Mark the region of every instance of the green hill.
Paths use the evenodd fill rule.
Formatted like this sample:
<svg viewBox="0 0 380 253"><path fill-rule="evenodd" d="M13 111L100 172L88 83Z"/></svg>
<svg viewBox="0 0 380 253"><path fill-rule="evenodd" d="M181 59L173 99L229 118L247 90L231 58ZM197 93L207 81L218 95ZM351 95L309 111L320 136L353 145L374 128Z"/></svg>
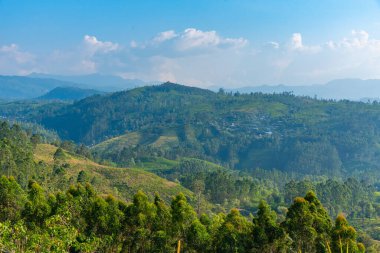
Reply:
<svg viewBox="0 0 380 253"><path fill-rule="evenodd" d="M37 99L44 100L78 100L94 95L98 94L102 94L103 92L91 89L83 89L75 87L56 87L47 93Z"/></svg>
<svg viewBox="0 0 380 253"><path fill-rule="evenodd" d="M59 105L51 108L47 105L31 112L22 119L35 121L57 132L62 139L68 139L94 146L94 151L99 159L114 161L122 167L142 159L159 157L174 160L183 157L192 157L217 163L230 168L252 170L258 168L271 169L275 168L285 172L331 176L368 175L368 172L378 174L380 161L380 105L376 103L366 103L346 101L320 100L307 97L298 97L289 93L277 94L264 94L258 93L246 94L217 92L170 83L166 83L158 86L142 87L131 90L86 98L71 105Z"/></svg>
<svg viewBox="0 0 380 253"><path fill-rule="evenodd" d="M78 180L78 176L83 170L85 181L91 183L98 192L102 194L112 194L123 199L130 199L138 190L142 190L153 198L154 192L159 192L162 198L168 201L175 195L181 192L191 197L193 193L178 184L159 177L159 176L139 169L127 168L116 168L98 164L86 158L64 151L64 157L58 161L54 159L54 155L58 148L48 144L38 144L34 152L34 158L37 163L43 162L47 165L46 169L49 174L56 175L41 184L48 189L54 188L55 190L68 188L72 184L76 184ZM56 163L60 164L58 167Z"/></svg>

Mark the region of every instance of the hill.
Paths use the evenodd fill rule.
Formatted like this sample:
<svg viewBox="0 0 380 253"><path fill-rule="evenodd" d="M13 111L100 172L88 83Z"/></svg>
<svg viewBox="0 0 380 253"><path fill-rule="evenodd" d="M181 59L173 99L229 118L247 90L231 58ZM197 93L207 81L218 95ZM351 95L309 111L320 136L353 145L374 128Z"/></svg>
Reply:
<svg viewBox="0 0 380 253"><path fill-rule="evenodd" d="M189 196L193 195L190 191L176 183L169 181L158 176L140 169L126 168L116 168L98 164L84 157L63 151L63 156L59 161L57 166L57 159L53 158L58 148L48 144L38 144L34 152L34 156L35 162L40 163L42 162L48 165L47 172L54 175L50 180L42 183L47 189L53 189L57 190L67 188L71 185L76 183L80 174L82 174L82 180L86 181L92 184L97 191L102 194L112 194L122 199L132 200L130 199L138 190L142 190L152 198L155 192L159 192L162 198L168 201L175 195L181 192ZM40 177L45 172L40 171ZM50 167L52 171L48 172Z"/></svg>
<svg viewBox="0 0 380 253"><path fill-rule="evenodd" d="M376 103L369 104L360 102L321 100L286 93L280 94L264 94L260 93L244 94L217 93L207 90L168 83L157 86L143 87L121 92L87 98L70 105L62 106L42 115L37 113L31 120L36 120L47 128L55 130L64 139L68 139L92 145L107 141L95 147L93 151L104 150L99 154L102 159L111 160L120 164L127 164L128 160L144 157L162 157L170 159L181 157L193 157L214 162L232 168L251 170L257 168L271 169L275 168L284 171L320 175L350 175L354 172L363 175L368 175L369 171L378 171L380 160L378 149L380 141L380 127L377 122L380 118L380 105Z"/></svg>
<svg viewBox="0 0 380 253"><path fill-rule="evenodd" d="M142 86L149 84L141 80L135 79L124 79L118 76L97 74L83 75L66 76L58 75L54 75L35 73L31 73L29 77L45 79L53 79L67 82L71 82L81 84L81 88L91 89L95 89L107 92L112 92L130 89Z"/></svg>
<svg viewBox="0 0 380 253"><path fill-rule="evenodd" d="M83 89L75 87L57 87L42 96L41 96L37 99L44 100L78 100L94 95L99 94L103 94L103 92L91 89Z"/></svg>
<svg viewBox="0 0 380 253"><path fill-rule="evenodd" d="M111 225L126 221L127 226L116 226L124 236L126 227L136 231L132 216L139 220L154 221L155 214L150 219L144 219L144 213L156 212L160 223L165 216L169 222L178 214L185 215L192 214L197 217L191 206L187 204L188 199L200 215L201 222L218 226L233 213L238 214L236 208L229 214L212 215L212 213L225 212L233 207L238 207L242 214L257 213L257 205L262 206L262 199L267 200L270 205L274 207L282 224L287 221L294 207L305 203L302 197L294 198L308 192L305 199L314 203L310 206L312 213L321 202L326 208L318 208L323 211L323 216L315 217L319 222L321 217L325 217L327 224L332 225L327 214L334 216L344 212L349 220L360 221L359 240L364 240L368 248L377 246L370 236L377 238L377 230L379 207L378 193L373 184L351 178L346 180L328 180L322 177L310 181L311 175L307 175L301 180L302 176L292 173L258 170L251 176L241 172L229 170L209 162L192 158L184 158L174 161L166 160L156 154L150 161L136 160L136 167L151 163L148 169L173 181L168 181L141 169L127 168L117 168L96 163L85 157L91 157L86 147L65 141L55 144L60 147L40 143L41 139L34 134L23 131L18 125L13 125L3 122L0 126L0 165L2 169L0 181L1 231L0 241L9 243L8 234L14 234L11 221L19 221L17 231L24 231L17 234L17 238L25 237L25 229L31 229L35 236L34 224L43 229L59 229L59 233L53 233L62 239L61 230L70 235L75 231L80 232L87 231L93 240L95 230L102 237L106 228L116 228ZM159 198L151 196L157 191L165 201L163 203ZM170 196L183 191L189 198L179 194L174 198ZM62 230L70 224L74 226L74 230ZM43 235L51 241L53 235L49 233ZM321 197L320 202L310 190L314 191ZM299 181L289 180L294 175ZM294 205L286 208L295 198ZM307 210L301 206L302 215ZM239 214L239 221L246 219ZM163 206L171 200L171 206ZM83 243L83 235L77 240ZM146 191L148 196L138 190ZM192 189L193 193L185 188ZM167 215L170 210L172 215ZM305 217L310 217L307 212Z"/></svg>
<svg viewBox="0 0 380 253"><path fill-rule="evenodd" d="M364 100L365 101L371 100L369 101L375 100L380 98L380 80L376 79L363 80L361 79L336 79L338 80L333 80L325 84L303 85L289 85L285 84L275 85L265 85L239 88L235 89L227 90L228 91L245 93L256 92L268 93L269 94L276 93L291 92L296 95L301 96L305 96L316 97L324 99L346 99L356 101Z"/></svg>
<svg viewBox="0 0 380 253"><path fill-rule="evenodd" d="M116 136L132 130L148 127L147 123L154 123L156 127L182 124L186 121L191 121L191 114L203 113L204 109L209 112L213 110L209 106L208 99L217 95L211 91L188 87L170 83L166 83L159 86L149 86L126 91L113 93L108 95L92 97L79 101L71 106L65 107L49 116L43 118L41 122L48 128L56 129L61 134L63 138L85 143L89 144L105 140L109 136ZM100 117L107 126L99 124ZM197 104L192 103L196 100Z"/></svg>
<svg viewBox="0 0 380 253"><path fill-rule="evenodd" d="M33 78L22 76L0 76L0 99L10 100L21 99L30 99L38 97L57 87L77 86L76 84L71 82L57 80L53 79L49 79Z"/></svg>

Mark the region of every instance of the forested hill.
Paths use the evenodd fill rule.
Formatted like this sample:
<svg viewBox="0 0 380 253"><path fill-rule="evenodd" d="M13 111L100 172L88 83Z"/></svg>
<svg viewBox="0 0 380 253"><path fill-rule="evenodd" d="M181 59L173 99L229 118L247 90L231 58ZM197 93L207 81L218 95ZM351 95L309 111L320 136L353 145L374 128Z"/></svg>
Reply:
<svg viewBox="0 0 380 253"><path fill-rule="evenodd" d="M212 161L235 168L253 169L258 167L270 169L274 168L308 174L338 175L347 172L376 170L380 163L380 105L376 103L370 104L347 101L318 100L307 97L298 97L289 93L277 94L263 94L259 93L245 94L220 92L216 93L207 90L168 83L158 86L146 87L100 96L94 96L52 111L48 114L34 116L38 121L48 128L56 130L61 137L88 144L95 144L113 137L120 136L99 145L102 150L109 150L109 154L101 154L109 159L119 162L120 157L126 159L144 156L163 156L170 159L181 157L195 157Z"/></svg>
<svg viewBox="0 0 380 253"><path fill-rule="evenodd" d="M47 93L37 99L44 100L67 100L69 101L74 100L78 100L97 94L103 94L104 92L99 91L91 89L83 89L75 87L56 87Z"/></svg>
<svg viewBox="0 0 380 253"><path fill-rule="evenodd" d="M214 108L208 108L211 104L209 100L215 100L216 94L212 91L188 87L170 83L166 83L159 86L148 86L127 91L118 92L103 96L95 96L80 101L71 106L66 107L42 119L42 123L49 128L56 129L63 138L85 143L90 144L98 142L112 136L116 136L124 133L128 131L138 130L153 127L162 127L182 125L190 122L198 117L199 113L210 112Z"/></svg>

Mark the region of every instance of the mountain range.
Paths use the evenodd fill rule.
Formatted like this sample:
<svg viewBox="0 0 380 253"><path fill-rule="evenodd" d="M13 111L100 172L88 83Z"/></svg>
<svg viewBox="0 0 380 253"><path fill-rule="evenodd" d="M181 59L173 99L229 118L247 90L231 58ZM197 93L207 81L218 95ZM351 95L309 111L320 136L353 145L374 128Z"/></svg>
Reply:
<svg viewBox="0 0 380 253"><path fill-rule="evenodd" d="M43 96L46 93L57 87L74 87L84 89L90 89L105 92L112 92L131 89L143 86L155 85L159 82L147 82L137 79L124 79L117 76L96 74L71 76L40 74L38 73L33 73L27 76L0 76L0 99L7 100L28 99L32 99ZM348 100L368 102L366 101L376 101L380 99L380 79L374 79L364 80L360 79L336 79L325 84L303 85L289 85L285 84L273 85L249 86L238 88L223 88L228 92L252 93L259 92L268 94L290 92L296 95L314 97L321 99ZM211 86L211 90L217 91L222 86Z"/></svg>
<svg viewBox="0 0 380 253"><path fill-rule="evenodd" d="M346 99L356 101L368 101L378 100L380 97L380 79L374 79L364 80L360 79L336 79L338 80L333 80L325 84L303 85L302 86L279 84L281 85L272 85L250 86L233 89L225 89L228 91L246 93L256 92L269 93L277 93L290 92L294 94L294 95L314 97L324 99L332 99L339 100ZM216 86L211 89L217 90Z"/></svg>
<svg viewBox="0 0 380 253"><path fill-rule="evenodd" d="M42 96L37 99L42 100L66 100L70 101L75 100L79 100L93 95L100 94L104 94L104 92L99 91L92 89L83 89L75 87L57 87Z"/></svg>
<svg viewBox="0 0 380 253"><path fill-rule="evenodd" d="M151 83L146 83L140 80L130 80L115 76L98 75L68 76L49 75L41 74L32 74L28 76L0 76L0 99L8 100L34 99L42 96L52 90L58 87L76 87L74 88L97 90L103 92L111 92L129 89L145 85L149 85Z"/></svg>
<svg viewBox="0 0 380 253"><path fill-rule="evenodd" d="M110 75L97 74L81 75L74 75L70 76L58 75L43 74L37 73L33 73L27 76L32 78L49 79L53 79L68 82L76 83L78 87L88 89L94 89L107 92L111 92L129 89L152 84L138 79L125 79L118 76Z"/></svg>

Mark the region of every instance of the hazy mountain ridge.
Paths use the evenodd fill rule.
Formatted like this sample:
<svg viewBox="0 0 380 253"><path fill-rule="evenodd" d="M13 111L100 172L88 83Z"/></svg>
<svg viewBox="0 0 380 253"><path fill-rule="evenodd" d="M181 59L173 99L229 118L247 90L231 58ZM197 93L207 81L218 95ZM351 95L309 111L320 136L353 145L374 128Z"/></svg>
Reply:
<svg viewBox="0 0 380 253"><path fill-rule="evenodd" d="M47 79L33 78L21 76L0 76L0 99L12 100L21 99L31 99L36 98L57 87L77 86L77 84L70 82L63 81L52 79Z"/></svg>
<svg viewBox="0 0 380 253"><path fill-rule="evenodd" d="M336 79L338 80L333 80L325 84L301 85L289 85L285 84L273 85L250 86L232 89L224 89L227 91L246 93L255 92L270 93L275 93L292 92L294 95L315 97L325 99L334 99L339 100L346 99L356 101L365 101L369 100L372 101L380 98L380 79L370 79L366 80L358 79ZM217 90L216 85L211 89Z"/></svg>
<svg viewBox="0 0 380 253"><path fill-rule="evenodd" d="M151 84L138 79L124 79L118 76L97 74L81 75L63 76L65 75L53 75L47 74L33 73L28 76L34 78L50 79L54 79L63 81L76 83L81 84L77 87L89 89L95 89L107 92L113 92L117 91L126 90Z"/></svg>
<svg viewBox="0 0 380 253"><path fill-rule="evenodd" d="M270 94L288 92L298 96L304 96L315 97L321 99L332 99L339 100L346 99L356 101L363 101L363 102L380 100L380 79L370 79L366 80L358 79L336 79L338 80L333 80L324 84L300 85L283 84L275 85L270 85L248 86L232 89L222 88L228 92L252 93L258 92ZM220 88L217 86L212 86L211 89L216 91Z"/></svg>
<svg viewBox="0 0 380 253"><path fill-rule="evenodd" d="M104 92L99 91L91 89L83 89L75 87L57 87L40 97L37 99L44 100L78 100L83 99L90 96L98 94L104 94Z"/></svg>
<svg viewBox="0 0 380 253"><path fill-rule="evenodd" d="M76 87L74 88L97 90L101 92L112 92L131 89L141 86L153 84L151 83L146 83L140 80L135 79L133 80L125 79L115 76L109 76L94 74L95 75L72 76L60 76L40 74L32 74L28 76L0 76L0 100L7 100L35 99L58 87Z"/></svg>

